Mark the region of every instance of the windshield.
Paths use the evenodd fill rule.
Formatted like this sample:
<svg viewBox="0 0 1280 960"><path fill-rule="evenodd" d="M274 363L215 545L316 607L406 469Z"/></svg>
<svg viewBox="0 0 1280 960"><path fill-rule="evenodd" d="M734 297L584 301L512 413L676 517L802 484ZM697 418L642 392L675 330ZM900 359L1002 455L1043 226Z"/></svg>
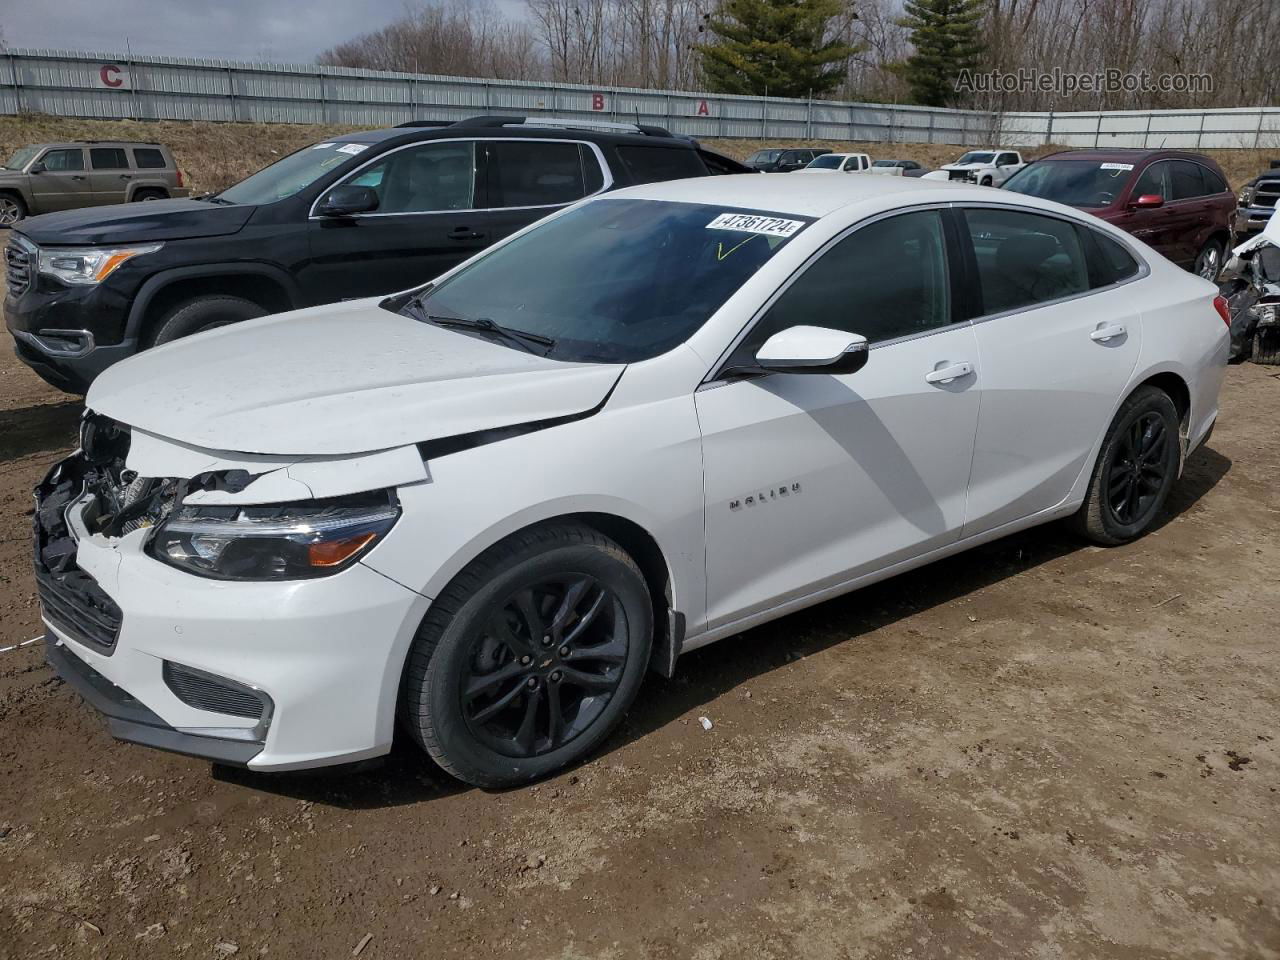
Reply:
<svg viewBox="0 0 1280 960"><path fill-rule="evenodd" d="M826 154L816 158L807 166L814 169L839 169L841 163L844 158L842 155L830 154Z"/></svg>
<svg viewBox="0 0 1280 960"><path fill-rule="evenodd" d="M781 154L782 150L762 150L756 152L748 159L747 163L762 163L775 161Z"/></svg>
<svg viewBox="0 0 1280 960"><path fill-rule="evenodd" d="M654 357L682 343L810 220L793 216L731 209L710 205L642 200L601 199L584 204L491 251L426 294L420 304L405 306L405 313L490 321L508 329L555 339L544 354L558 360L623 363Z"/></svg>
<svg viewBox="0 0 1280 960"><path fill-rule="evenodd" d="M22 170L32 158L42 149L38 146L28 146L17 150L8 160L4 165L4 169L15 170Z"/></svg>
<svg viewBox="0 0 1280 960"><path fill-rule="evenodd" d="M989 152L968 152L961 157L957 162L959 164L991 164L994 160L994 154Z"/></svg>
<svg viewBox="0 0 1280 960"><path fill-rule="evenodd" d="M251 175L218 195L221 199L229 202L255 205L269 203L293 196L328 172L365 150L368 144L335 141L321 143L304 148Z"/></svg>
<svg viewBox="0 0 1280 960"><path fill-rule="evenodd" d="M1133 165L1125 163L1104 163L1080 161L1042 161L1024 168L1006 182L1004 189L1077 207L1098 208L1110 206L1120 195L1132 174Z"/></svg>

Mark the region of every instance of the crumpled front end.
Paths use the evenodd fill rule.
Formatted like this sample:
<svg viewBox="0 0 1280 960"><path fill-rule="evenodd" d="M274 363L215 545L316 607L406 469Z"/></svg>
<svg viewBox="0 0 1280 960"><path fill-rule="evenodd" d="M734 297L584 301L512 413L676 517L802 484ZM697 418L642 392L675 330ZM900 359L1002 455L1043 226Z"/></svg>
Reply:
<svg viewBox="0 0 1280 960"><path fill-rule="evenodd" d="M258 769L289 769L360 760L390 749L400 668L429 600L356 561L335 572L310 579L225 579L198 575L157 559L149 545L175 511L204 503L217 510L279 509L261 506L427 481L422 459L385 452L368 456L276 462L193 448L142 433L90 413L82 429L82 448L54 468L35 491L35 573L49 640L48 658L57 671L108 719L112 734L121 739Z"/></svg>

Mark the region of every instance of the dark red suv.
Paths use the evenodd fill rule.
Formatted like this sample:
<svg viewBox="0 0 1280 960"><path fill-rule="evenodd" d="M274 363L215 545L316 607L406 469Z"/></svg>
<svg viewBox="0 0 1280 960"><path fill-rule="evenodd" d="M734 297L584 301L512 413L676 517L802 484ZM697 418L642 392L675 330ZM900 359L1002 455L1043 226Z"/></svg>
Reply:
<svg viewBox="0 0 1280 960"><path fill-rule="evenodd" d="M1060 152L1038 159L1010 178L1002 188L1059 202L1090 212L1137 237L1176 263L1208 279L1217 279L1229 244L1236 200L1221 169L1212 159L1198 154L1171 150L1102 149Z"/></svg>

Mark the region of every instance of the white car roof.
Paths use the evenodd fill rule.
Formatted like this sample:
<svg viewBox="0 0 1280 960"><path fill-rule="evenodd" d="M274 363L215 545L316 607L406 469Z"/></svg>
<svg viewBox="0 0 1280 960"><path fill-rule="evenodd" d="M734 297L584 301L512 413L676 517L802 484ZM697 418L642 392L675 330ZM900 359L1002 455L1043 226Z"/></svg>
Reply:
<svg viewBox="0 0 1280 960"><path fill-rule="evenodd" d="M852 177L834 179L821 174L798 171L793 173L728 175L661 182L623 189L607 194L603 198L632 198L704 204L733 208L794 214L817 219L852 204L881 199L897 194L916 193L918 198L896 198L890 206L927 200L927 194L939 194L954 199L957 187L945 181L928 181L914 178Z"/></svg>

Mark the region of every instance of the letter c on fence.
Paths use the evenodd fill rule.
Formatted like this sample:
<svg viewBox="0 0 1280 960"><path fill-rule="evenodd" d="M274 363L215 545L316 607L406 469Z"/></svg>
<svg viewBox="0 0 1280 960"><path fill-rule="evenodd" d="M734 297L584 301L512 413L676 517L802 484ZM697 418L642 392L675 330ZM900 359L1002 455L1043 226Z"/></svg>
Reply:
<svg viewBox="0 0 1280 960"><path fill-rule="evenodd" d="M592 93L592 104L591 109L594 111L605 111L605 95L602 93Z"/></svg>
<svg viewBox="0 0 1280 960"><path fill-rule="evenodd" d="M104 86L114 88L123 87L124 81L121 68L113 64L102 65L100 72L100 80Z"/></svg>

